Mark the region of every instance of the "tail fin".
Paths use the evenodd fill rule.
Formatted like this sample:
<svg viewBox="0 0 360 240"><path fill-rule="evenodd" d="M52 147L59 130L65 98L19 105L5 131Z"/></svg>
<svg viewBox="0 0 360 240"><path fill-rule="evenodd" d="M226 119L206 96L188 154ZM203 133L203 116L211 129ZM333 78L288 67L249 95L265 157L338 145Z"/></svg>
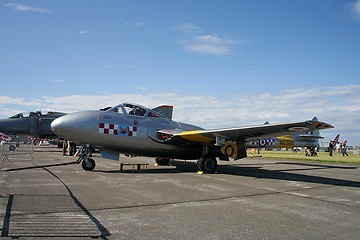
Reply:
<svg viewBox="0 0 360 240"><path fill-rule="evenodd" d="M324 137L321 137L320 132L319 130L316 130L306 133L311 136L315 139L320 139ZM318 118L315 116L312 120L312 121L317 122L318 122Z"/></svg>
<svg viewBox="0 0 360 240"><path fill-rule="evenodd" d="M330 141L335 145L340 142L338 141L340 136L340 134L337 134L335 138L333 139L335 140Z"/></svg>
<svg viewBox="0 0 360 240"><path fill-rule="evenodd" d="M173 111L173 106L167 105L163 105L159 106L151 110L155 111L160 114L170 119L172 119Z"/></svg>

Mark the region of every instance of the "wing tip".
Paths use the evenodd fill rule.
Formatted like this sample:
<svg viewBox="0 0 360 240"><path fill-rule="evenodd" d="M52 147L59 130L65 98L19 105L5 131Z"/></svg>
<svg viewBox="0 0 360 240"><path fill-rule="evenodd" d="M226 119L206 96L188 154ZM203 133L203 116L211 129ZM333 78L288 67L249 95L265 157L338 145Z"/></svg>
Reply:
<svg viewBox="0 0 360 240"><path fill-rule="evenodd" d="M327 124L327 123L315 120L311 120L309 121L305 121L309 124L312 125L317 129L321 130L322 129L334 128L334 126L330 124Z"/></svg>

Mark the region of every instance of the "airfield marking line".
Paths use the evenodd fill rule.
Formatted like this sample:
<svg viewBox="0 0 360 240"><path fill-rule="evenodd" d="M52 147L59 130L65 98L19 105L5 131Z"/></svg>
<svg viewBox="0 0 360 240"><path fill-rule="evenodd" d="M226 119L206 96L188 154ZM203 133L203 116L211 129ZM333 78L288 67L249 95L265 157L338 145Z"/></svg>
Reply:
<svg viewBox="0 0 360 240"><path fill-rule="evenodd" d="M13 195L9 195L8 202L6 209L5 215L3 223L1 237L8 237L9 235L10 220L11 216L11 212L13 200Z"/></svg>

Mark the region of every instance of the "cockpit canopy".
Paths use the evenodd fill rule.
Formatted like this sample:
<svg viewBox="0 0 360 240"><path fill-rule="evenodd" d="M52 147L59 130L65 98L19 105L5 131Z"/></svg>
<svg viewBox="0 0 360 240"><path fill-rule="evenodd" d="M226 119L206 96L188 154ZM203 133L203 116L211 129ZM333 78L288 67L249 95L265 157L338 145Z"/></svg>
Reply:
<svg viewBox="0 0 360 240"><path fill-rule="evenodd" d="M115 112L121 114L125 114L130 116L147 117L155 117L166 118L166 117L152 110L137 104L129 103L122 103L124 104L120 104L107 110L107 112Z"/></svg>
<svg viewBox="0 0 360 240"><path fill-rule="evenodd" d="M27 112L19 113L15 115L10 117L10 119L27 118L27 117L38 116L55 116L53 117L65 115L65 113L57 112L48 112L44 114L40 111L35 111L37 112Z"/></svg>

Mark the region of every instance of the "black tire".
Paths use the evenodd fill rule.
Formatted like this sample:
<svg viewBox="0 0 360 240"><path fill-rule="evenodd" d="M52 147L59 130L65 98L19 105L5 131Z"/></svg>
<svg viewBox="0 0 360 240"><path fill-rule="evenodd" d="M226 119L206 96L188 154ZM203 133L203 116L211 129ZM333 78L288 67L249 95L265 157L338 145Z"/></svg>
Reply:
<svg viewBox="0 0 360 240"><path fill-rule="evenodd" d="M217 168L217 161L215 157L208 155L204 155L206 156L201 157L198 162L198 169L204 173L208 173L212 174L215 173L215 172Z"/></svg>
<svg viewBox="0 0 360 240"><path fill-rule="evenodd" d="M170 159L158 158L156 158L155 161L158 165L163 166L168 166L170 161Z"/></svg>
<svg viewBox="0 0 360 240"><path fill-rule="evenodd" d="M86 162L84 159L82 162L82 168L86 171L91 171L95 168L96 164L94 160L91 158L87 158L87 159L89 163L90 164L86 164Z"/></svg>

